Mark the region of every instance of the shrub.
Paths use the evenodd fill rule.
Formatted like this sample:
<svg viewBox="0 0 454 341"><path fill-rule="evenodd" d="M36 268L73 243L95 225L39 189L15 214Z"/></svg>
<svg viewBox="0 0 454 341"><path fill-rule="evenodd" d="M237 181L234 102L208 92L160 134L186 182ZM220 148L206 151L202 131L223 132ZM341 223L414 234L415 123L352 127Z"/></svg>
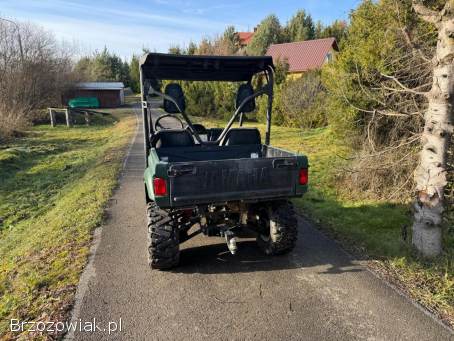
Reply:
<svg viewBox="0 0 454 341"><path fill-rule="evenodd" d="M293 80L287 80L279 84L275 85L274 92L273 111L272 120L273 124L292 127L309 128L321 127L327 125L327 115L325 105L326 92L321 82L320 71L306 72L301 78ZM265 97L259 100L257 116L258 120L262 122L266 122L266 114L267 98Z"/></svg>
<svg viewBox="0 0 454 341"><path fill-rule="evenodd" d="M221 119L230 118L235 110L235 98L238 85L234 83L226 82L181 82L186 100L186 112L191 115L196 116L219 118Z"/></svg>
<svg viewBox="0 0 454 341"><path fill-rule="evenodd" d="M324 102L326 94L321 82L320 72L316 71L306 73L299 79L287 81L283 86L279 106L280 104L283 120L283 124L287 126L306 128L313 128L326 126L327 121Z"/></svg>
<svg viewBox="0 0 454 341"><path fill-rule="evenodd" d="M23 129L41 114L43 108L60 104L62 93L72 84L72 76L71 72L72 64L71 57L68 49L57 43L53 35L31 24L19 24L17 28L12 24L0 20L0 137L6 137L12 135L15 131ZM20 51L17 30L19 28L23 50L23 56Z"/></svg>

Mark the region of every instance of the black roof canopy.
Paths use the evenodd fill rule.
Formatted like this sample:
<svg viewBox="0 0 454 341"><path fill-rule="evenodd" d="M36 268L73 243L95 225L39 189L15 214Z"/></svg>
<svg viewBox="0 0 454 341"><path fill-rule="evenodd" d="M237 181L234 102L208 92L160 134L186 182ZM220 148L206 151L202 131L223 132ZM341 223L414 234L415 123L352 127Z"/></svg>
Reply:
<svg viewBox="0 0 454 341"><path fill-rule="evenodd" d="M140 65L144 78L149 79L176 80L201 81L249 81L254 74L267 70L274 65L270 56L257 57L241 56L211 56L189 55L176 55L157 53L148 53L141 58Z"/></svg>

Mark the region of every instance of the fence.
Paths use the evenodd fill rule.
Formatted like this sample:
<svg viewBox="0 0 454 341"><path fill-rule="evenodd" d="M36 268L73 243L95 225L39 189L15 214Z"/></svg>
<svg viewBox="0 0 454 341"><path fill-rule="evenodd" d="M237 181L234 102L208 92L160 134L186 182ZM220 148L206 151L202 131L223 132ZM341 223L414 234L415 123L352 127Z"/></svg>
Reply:
<svg viewBox="0 0 454 341"><path fill-rule="evenodd" d="M55 127L56 123L56 112L63 112L65 113L66 123L68 127L71 127L72 125L71 118L71 114L69 109L67 108L48 108L50 116L50 120L52 128L53 127Z"/></svg>
<svg viewBox="0 0 454 341"><path fill-rule="evenodd" d="M50 118L51 126L55 128L56 122L56 118L55 114L58 112L65 112L66 124L70 128L73 124L73 119L71 109L67 108L48 108L49 114L50 114ZM82 113L84 114L85 122L86 125L90 125L90 114L91 112L87 110L87 111L80 112L82 111L77 111L74 113Z"/></svg>

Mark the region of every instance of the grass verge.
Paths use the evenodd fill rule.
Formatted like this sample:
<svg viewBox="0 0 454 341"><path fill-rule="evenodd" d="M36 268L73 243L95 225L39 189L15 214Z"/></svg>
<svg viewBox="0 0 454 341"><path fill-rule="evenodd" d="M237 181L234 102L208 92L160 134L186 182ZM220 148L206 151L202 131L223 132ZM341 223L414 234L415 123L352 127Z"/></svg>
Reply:
<svg viewBox="0 0 454 341"><path fill-rule="evenodd" d="M102 221L104 209L116 184L125 149L132 136L136 123L132 109L117 109L112 111L112 116L94 119L90 127L78 126L69 129L64 126L53 128L46 126L36 126L24 137L0 146L0 254L0 339L4 340L19 337L9 332L9 320L13 318L23 321L66 321L80 275L86 263L93 231ZM46 339L45 335L22 335L27 338Z"/></svg>
<svg viewBox="0 0 454 341"><path fill-rule="evenodd" d="M454 228L452 223L445 229L444 254L435 260L430 261L422 259L414 254L409 244L403 237L406 231L410 235L411 213L409 205L396 202L376 201L357 201L345 198L342 194L342 189L336 182L336 176L346 164L350 152L348 148L332 134L329 128L302 131L301 129L272 126L271 144L278 147L302 153L309 157L310 169L310 191L301 199L294 200L300 212L310 217L319 227L327 232L360 257L365 257L369 266L381 276L396 286L440 317L448 325L454 328ZM219 120L195 118L209 127L224 127L225 123ZM244 126L256 126L264 136L265 124L247 123Z"/></svg>

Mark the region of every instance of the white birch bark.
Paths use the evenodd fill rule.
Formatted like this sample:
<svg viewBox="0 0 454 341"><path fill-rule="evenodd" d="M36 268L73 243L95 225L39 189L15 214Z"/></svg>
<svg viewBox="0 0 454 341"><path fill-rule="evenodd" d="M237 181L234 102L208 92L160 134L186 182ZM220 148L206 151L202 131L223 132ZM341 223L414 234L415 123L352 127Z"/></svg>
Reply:
<svg viewBox="0 0 454 341"><path fill-rule="evenodd" d="M422 150L420 154L420 161L415 173L416 195L412 240L413 245L426 257L433 257L439 255L442 250L442 232L441 227L444 208L444 191L447 184L447 150L450 137L453 132L454 77L454 0L448 0L443 10L439 12L428 9L420 1L414 0L413 7L421 18L436 25L438 32L438 39L436 53L433 62L433 82L431 91L426 94L428 102L428 108L424 116L425 125L422 137Z"/></svg>

